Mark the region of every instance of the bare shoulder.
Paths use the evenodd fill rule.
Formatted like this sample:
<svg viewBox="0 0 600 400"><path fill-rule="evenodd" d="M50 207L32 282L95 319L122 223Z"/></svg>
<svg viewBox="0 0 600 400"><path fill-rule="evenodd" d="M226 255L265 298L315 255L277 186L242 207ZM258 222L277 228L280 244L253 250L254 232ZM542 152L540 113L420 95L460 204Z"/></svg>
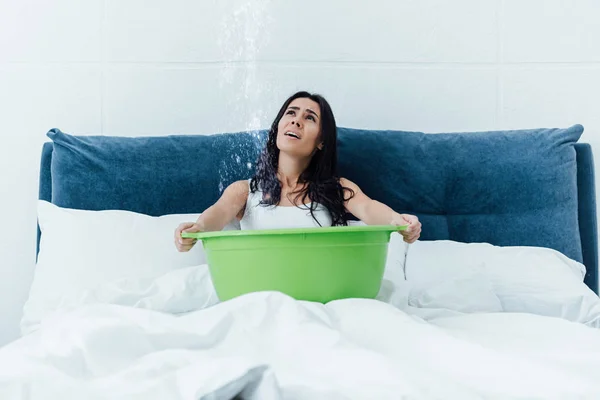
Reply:
<svg viewBox="0 0 600 400"><path fill-rule="evenodd" d="M249 182L246 180L239 180L234 182L228 187L237 192L246 193L250 192L249 191Z"/></svg>
<svg viewBox="0 0 600 400"><path fill-rule="evenodd" d="M249 184L247 180L240 180L232 183L227 187L223 193L224 197L234 198L237 200L246 200L249 192Z"/></svg>
<svg viewBox="0 0 600 400"><path fill-rule="evenodd" d="M359 186L353 182L347 179L342 177L341 179L340 177L340 183L343 188L347 188L352 190L355 192L359 192L360 190Z"/></svg>
<svg viewBox="0 0 600 400"><path fill-rule="evenodd" d="M344 201L348 203L350 202L354 203L361 202L369 198L365 195L357 184L345 178L340 178L340 183L343 189L344 195Z"/></svg>
<svg viewBox="0 0 600 400"><path fill-rule="evenodd" d="M364 204L371 200L362 190L357 184L345 178L340 178L340 183L345 192L345 196L344 200L348 203L359 204Z"/></svg>

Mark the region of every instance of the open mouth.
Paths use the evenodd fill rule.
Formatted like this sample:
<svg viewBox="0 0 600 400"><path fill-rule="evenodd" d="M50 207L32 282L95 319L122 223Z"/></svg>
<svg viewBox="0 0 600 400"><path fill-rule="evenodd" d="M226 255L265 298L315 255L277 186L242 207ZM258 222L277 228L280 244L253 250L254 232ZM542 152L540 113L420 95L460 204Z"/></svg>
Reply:
<svg viewBox="0 0 600 400"><path fill-rule="evenodd" d="M296 134L292 132L287 132L286 131L285 136L288 136L296 139L300 139L300 137Z"/></svg>

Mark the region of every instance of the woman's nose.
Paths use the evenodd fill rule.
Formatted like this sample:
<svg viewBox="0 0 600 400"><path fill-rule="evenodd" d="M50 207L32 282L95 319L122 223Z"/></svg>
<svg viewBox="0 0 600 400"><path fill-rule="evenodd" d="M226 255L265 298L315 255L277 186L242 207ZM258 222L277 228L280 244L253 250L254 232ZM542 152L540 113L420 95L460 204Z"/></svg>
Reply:
<svg viewBox="0 0 600 400"><path fill-rule="evenodd" d="M296 120L292 120L292 125L296 125L296 126L300 127L300 123Z"/></svg>

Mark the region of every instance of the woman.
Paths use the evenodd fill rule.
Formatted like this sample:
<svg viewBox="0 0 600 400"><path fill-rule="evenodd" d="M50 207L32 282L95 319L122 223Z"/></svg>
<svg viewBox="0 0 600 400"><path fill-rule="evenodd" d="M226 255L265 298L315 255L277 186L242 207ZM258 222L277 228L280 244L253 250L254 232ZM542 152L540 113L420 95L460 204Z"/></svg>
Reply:
<svg viewBox="0 0 600 400"><path fill-rule="evenodd" d="M220 231L234 218L239 219L241 229L264 229L347 225L346 213L350 213L368 225L408 225L408 229L400 232L409 244L420 238L421 224L416 216L397 213L384 204L371 199L353 182L337 176L337 131L334 116L328 103L322 96L301 91L293 95L284 103L271 127L266 145L258 162L255 176L249 181L238 181L231 184L216 203L203 212L196 222L180 223L175 232L175 245L180 252L188 251L196 244L196 239L185 239L181 237L181 232Z"/></svg>

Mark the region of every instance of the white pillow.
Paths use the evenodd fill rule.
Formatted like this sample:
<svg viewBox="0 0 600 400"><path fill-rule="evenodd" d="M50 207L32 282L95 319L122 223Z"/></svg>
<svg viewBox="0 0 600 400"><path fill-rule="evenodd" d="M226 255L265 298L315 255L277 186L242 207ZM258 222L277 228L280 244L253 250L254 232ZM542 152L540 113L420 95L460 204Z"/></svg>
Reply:
<svg viewBox="0 0 600 400"><path fill-rule="evenodd" d="M432 298L436 292L430 289L443 284L446 290L439 292L446 294L453 283L459 283L461 278L471 273L470 290L457 292L458 297L443 305L452 310L469 309L468 304L479 302L492 305L491 296L496 295L504 312L522 312L557 317L598 327L600 323L600 299L583 281L585 274L585 266L552 249L536 247L505 247L495 246L485 243L462 243L450 241L424 241L415 243L409 248L405 267L407 280L417 292L428 292L428 301L439 307L444 300ZM480 310L494 312L496 307ZM456 301L462 297L462 301Z"/></svg>
<svg viewBox="0 0 600 400"><path fill-rule="evenodd" d="M407 304L414 307L423 308L447 309L464 313L487 312L499 312L503 310L501 302L495 292L491 281L486 273L484 265L473 265L470 269L456 271L456 274L449 279L439 280L432 284L426 285L417 285L411 288L408 297Z"/></svg>
<svg viewBox="0 0 600 400"><path fill-rule="evenodd" d="M176 214L157 217L121 210L93 211L62 208L40 199L38 203L38 220L42 233L37 265L21 324L22 333L26 333L36 328L43 317L67 304L73 305L74 299L81 298L87 292L106 284L125 279L153 279L174 270L206 263L202 245L197 245L188 253L178 253L173 242L173 233L179 223L196 220L199 214ZM237 229L234 225L226 229Z"/></svg>

